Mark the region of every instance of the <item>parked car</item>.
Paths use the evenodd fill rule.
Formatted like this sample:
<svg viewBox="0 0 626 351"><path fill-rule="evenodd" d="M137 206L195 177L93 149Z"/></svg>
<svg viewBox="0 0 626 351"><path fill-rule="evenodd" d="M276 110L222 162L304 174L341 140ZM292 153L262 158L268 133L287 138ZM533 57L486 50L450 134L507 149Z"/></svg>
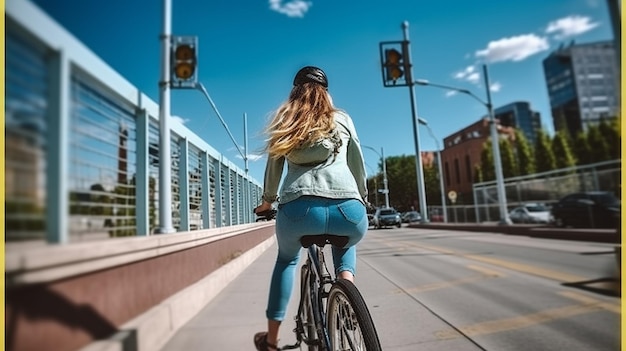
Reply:
<svg viewBox="0 0 626 351"><path fill-rule="evenodd" d="M429 217L430 222L444 222L444 220L443 209L431 209Z"/></svg>
<svg viewBox="0 0 626 351"><path fill-rule="evenodd" d="M551 222L551 213L549 208L542 204L538 203L529 203L522 206L516 208L512 210L509 215L510 220L514 223L536 223L547 224Z"/></svg>
<svg viewBox="0 0 626 351"><path fill-rule="evenodd" d="M609 192L593 191L595 192L581 192L569 194L558 201L552 208L552 215L557 226L562 227L572 226L573 227L596 228L619 228L621 216L620 201L613 193Z"/></svg>
<svg viewBox="0 0 626 351"><path fill-rule="evenodd" d="M416 211L409 211L402 214L401 219L402 223L407 223L418 222L422 220L422 217L420 213Z"/></svg>
<svg viewBox="0 0 626 351"><path fill-rule="evenodd" d="M378 208L375 213L373 221L375 227L379 229L383 227L392 226L401 227L401 218L399 213L393 208Z"/></svg>

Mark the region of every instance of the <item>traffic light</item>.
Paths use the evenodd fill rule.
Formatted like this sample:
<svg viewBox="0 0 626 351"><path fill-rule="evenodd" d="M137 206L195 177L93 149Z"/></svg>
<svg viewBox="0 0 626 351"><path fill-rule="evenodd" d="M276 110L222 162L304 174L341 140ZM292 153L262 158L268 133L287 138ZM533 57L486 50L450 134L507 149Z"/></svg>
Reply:
<svg viewBox="0 0 626 351"><path fill-rule="evenodd" d="M403 68L404 64L402 54L398 50L394 49L385 49L385 61L384 65L386 70L386 80L395 82L399 79L404 76L404 72Z"/></svg>
<svg viewBox="0 0 626 351"><path fill-rule="evenodd" d="M379 44L380 52L381 71L383 80L383 85L386 87L393 87L410 86L411 82L411 74L410 69L411 65L407 54L408 41L392 41L388 42L382 42Z"/></svg>
<svg viewBox="0 0 626 351"><path fill-rule="evenodd" d="M171 78L172 88L194 88L197 82L197 37L173 37L171 56Z"/></svg>

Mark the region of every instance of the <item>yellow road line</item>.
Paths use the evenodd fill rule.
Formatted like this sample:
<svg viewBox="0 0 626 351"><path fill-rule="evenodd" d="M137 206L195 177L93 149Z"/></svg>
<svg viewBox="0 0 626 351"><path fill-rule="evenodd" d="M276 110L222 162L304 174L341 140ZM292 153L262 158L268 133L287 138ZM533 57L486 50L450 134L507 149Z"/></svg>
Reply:
<svg viewBox="0 0 626 351"><path fill-rule="evenodd" d="M429 245L417 244L410 242L402 242L406 245L452 255L461 256L472 260L490 264L520 272L522 272L562 282L574 282L586 280L588 278L577 275L560 272L548 269L504 260L491 257L487 257L483 255L465 254L434 246Z"/></svg>
<svg viewBox="0 0 626 351"><path fill-rule="evenodd" d="M617 314L621 314L621 309L620 305L601 301L602 300L594 299L585 295L574 292L568 291L560 291L559 295L575 300L584 304L595 304L601 308Z"/></svg>
<svg viewBox="0 0 626 351"><path fill-rule="evenodd" d="M495 270L489 269L485 267L472 265L468 265L467 267L474 270L481 272L482 274L486 276L497 277L503 277L506 275L505 274Z"/></svg>
<svg viewBox="0 0 626 351"><path fill-rule="evenodd" d="M474 336L492 334L500 332L515 330L528 327L539 324L570 317L581 314L601 311L604 309L596 304L582 304L580 305L574 305L544 310L536 313L511 318L495 320L469 325L458 328L462 333L468 336ZM435 336L439 339L453 339L461 336L456 330L450 329L435 332Z"/></svg>
<svg viewBox="0 0 626 351"><path fill-rule="evenodd" d="M417 287L402 289L395 290L394 293L416 293L441 289L453 286L456 286L486 279L493 278L502 277L505 275L499 272L482 267L474 266L471 265L466 267L480 272L482 274L448 281L438 282L429 284L425 284Z"/></svg>
<svg viewBox="0 0 626 351"><path fill-rule="evenodd" d="M574 282L587 280L587 278L580 276L556 271L552 270L529 265L507 261L490 257L486 257L481 255L465 255L467 258L485 263L489 263L497 266L542 277L562 282Z"/></svg>

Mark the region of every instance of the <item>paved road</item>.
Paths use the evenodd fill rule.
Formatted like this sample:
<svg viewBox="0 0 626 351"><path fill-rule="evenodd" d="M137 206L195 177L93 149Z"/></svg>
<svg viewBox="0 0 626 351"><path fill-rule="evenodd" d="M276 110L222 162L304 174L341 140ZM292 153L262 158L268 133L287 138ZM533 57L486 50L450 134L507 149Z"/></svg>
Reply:
<svg viewBox="0 0 626 351"><path fill-rule="evenodd" d="M492 234L406 228L371 230L359 247L357 283L369 306L378 330L384 350L494 350L619 350L619 298L612 296L611 283L603 280L615 274L614 258L610 253L613 247L608 244L569 242ZM162 351L199 350L253 350L252 335L265 327L264 312L268 283L277 247L273 246L186 325L165 346ZM293 323L289 317L282 328L281 337L283 343L293 343ZM293 316L296 306L293 300L288 315Z"/></svg>
<svg viewBox="0 0 626 351"><path fill-rule="evenodd" d="M252 337L254 333L264 329L265 325L264 313L269 279L276 253L276 245L269 249L225 289L194 318L189 322L163 347L161 351L240 350L253 350ZM411 351L418 349L423 350L444 350L471 351L480 349L464 338L439 339L434 335L437 331L450 329L447 325L409 295L397 293L397 287L386 278L366 264L365 260L359 260L357 266L358 272L357 283L369 306L379 332L384 350ZM294 343L295 337L291 331L295 325L289 317L281 330L281 344ZM296 302L293 298L289 309L288 316L295 316Z"/></svg>

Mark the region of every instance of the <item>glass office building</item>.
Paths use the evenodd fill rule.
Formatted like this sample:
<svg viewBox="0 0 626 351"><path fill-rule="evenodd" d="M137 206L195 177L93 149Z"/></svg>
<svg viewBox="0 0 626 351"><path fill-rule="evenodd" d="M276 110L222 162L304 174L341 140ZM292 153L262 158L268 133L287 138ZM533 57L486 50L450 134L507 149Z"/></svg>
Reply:
<svg viewBox="0 0 626 351"><path fill-rule="evenodd" d="M513 127L522 131L527 140L532 144L534 144L536 140L538 132L542 128L540 113L531 109L530 103L518 101L505 105L494 110L495 118L499 120L501 126L508 127Z"/></svg>
<svg viewBox="0 0 626 351"><path fill-rule="evenodd" d="M612 41L602 41L585 44L571 44L567 46L562 46L543 60L543 66L550 102L552 116L555 130L567 130L571 135L575 135L580 131L586 130L587 126L598 123L602 118L613 118L617 116L619 109L619 76L614 45Z"/></svg>

